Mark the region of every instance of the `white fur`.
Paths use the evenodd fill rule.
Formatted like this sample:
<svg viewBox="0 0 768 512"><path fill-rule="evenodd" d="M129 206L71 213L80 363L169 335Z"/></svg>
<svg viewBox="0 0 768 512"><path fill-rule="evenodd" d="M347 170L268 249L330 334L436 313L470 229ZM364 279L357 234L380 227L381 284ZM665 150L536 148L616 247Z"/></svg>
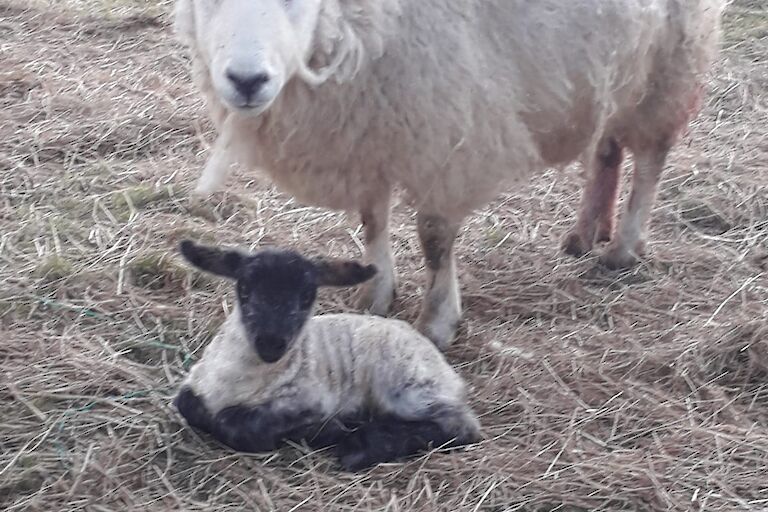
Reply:
<svg viewBox="0 0 768 512"><path fill-rule="evenodd" d="M190 47L195 64L194 77L219 125L229 111L233 129L223 129L218 147L246 166L265 169L278 186L307 204L361 212L383 191L401 184L418 210L456 223L513 183L547 167L561 167L578 160L591 168L600 142L610 138L636 153L664 154L696 111L705 73L714 56L724 0L289 0L177 0L177 30ZM255 72L268 71L272 77L257 105L241 109L221 71L232 63ZM639 243L650 206L631 208L616 250L628 254ZM445 321L427 317L428 330L453 333ZM367 254L370 261L387 259L381 242ZM213 182L224 167L217 165L208 168L202 181ZM370 294L374 299L391 296L387 289ZM655 194L644 192L637 197L651 202ZM451 295L456 283L444 287Z"/></svg>

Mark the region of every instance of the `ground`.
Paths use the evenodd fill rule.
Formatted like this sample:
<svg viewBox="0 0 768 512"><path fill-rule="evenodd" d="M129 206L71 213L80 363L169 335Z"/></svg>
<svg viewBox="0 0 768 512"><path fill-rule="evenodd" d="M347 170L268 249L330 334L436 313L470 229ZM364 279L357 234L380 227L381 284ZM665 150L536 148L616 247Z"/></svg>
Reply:
<svg viewBox="0 0 768 512"><path fill-rule="evenodd" d="M654 214L649 257L632 271L611 272L598 266L594 255L574 260L558 252L559 240L574 221L580 187L577 170L546 173L478 212L460 233L458 251L466 312L458 339L446 355L470 385L471 403L481 416L485 441L460 453L432 453L404 464L387 464L360 475L342 474L329 456L296 446L265 456L238 455L185 427L170 403L178 384L224 317L232 299L228 285L194 273L180 261L175 244L184 237L254 247L272 242L318 253L359 257L361 232L356 219L295 203L256 174L238 172L226 191L203 203L189 198L213 135L189 78L186 57L170 36L168 0L0 0L0 403L0 507L4 510L325 510L576 511L599 510L768 510L768 58L768 3L764 0L736 0L725 15L723 51L710 80L705 108L669 161ZM398 202L393 223L400 287L393 315L413 321L424 282L412 210ZM321 311L350 310L350 291L322 294Z"/></svg>

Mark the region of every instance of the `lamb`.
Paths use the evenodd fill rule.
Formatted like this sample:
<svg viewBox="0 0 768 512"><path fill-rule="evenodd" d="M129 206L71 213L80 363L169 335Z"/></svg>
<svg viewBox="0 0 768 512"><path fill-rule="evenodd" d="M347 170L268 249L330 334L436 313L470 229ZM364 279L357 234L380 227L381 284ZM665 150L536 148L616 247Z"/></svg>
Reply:
<svg viewBox="0 0 768 512"><path fill-rule="evenodd" d="M580 162L588 174L575 227L564 237L563 250L577 256L590 252L597 242L610 242L600 260L612 269L633 265L643 253L645 232L666 158L679 135L699 110L705 77L717 50L723 0L484 0L176 0L175 30L191 50L194 80L204 96L219 135L197 188L206 194L221 186L232 163L265 170L278 186L306 204L360 213L364 229L367 262L377 265L378 275L360 289L357 305L376 314L387 314L395 291L395 273L388 232L389 203L393 187L403 187L417 211L417 227L429 278L417 327L443 349L451 342L462 312L454 258L454 239L465 217L511 186L519 186L536 172ZM614 226L622 160L627 149L635 156L631 194L618 228Z"/></svg>
<svg viewBox="0 0 768 512"><path fill-rule="evenodd" d="M283 440L304 441L317 448L335 445L342 467L352 472L380 463L407 457L432 446L457 447L479 441L479 422L466 403L464 383L433 344L404 321L356 314L333 314L310 316L319 286L353 286L373 277L376 268L351 261L318 258L310 259L292 251L269 248L250 254L183 241L179 247L186 260L201 270L236 281L236 305L182 385L174 403L189 425L209 434L237 451L260 452L275 450Z"/></svg>

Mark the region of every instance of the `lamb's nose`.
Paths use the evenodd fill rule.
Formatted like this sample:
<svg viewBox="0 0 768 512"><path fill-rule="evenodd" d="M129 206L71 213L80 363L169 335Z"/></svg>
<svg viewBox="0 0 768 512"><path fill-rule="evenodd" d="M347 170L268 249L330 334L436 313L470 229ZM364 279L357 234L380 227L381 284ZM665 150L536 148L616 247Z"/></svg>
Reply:
<svg viewBox="0 0 768 512"><path fill-rule="evenodd" d="M265 83L269 82L269 76L265 73L246 73L229 70L226 73L227 78L229 79L239 94L247 100L249 100L258 93Z"/></svg>

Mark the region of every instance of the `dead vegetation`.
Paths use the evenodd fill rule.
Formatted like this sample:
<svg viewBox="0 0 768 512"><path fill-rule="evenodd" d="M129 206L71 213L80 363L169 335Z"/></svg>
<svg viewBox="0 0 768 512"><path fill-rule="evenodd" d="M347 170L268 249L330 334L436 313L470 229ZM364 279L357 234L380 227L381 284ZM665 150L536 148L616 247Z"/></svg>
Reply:
<svg viewBox="0 0 768 512"><path fill-rule="evenodd" d="M768 187L768 11L764 0L735 0L726 16L725 50L712 78L707 108L672 157L654 215L652 257L631 272L612 273L596 267L594 257L575 261L557 253L558 241L573 220L580 185L553 172L504 197L472 218L457 242L467 316L449 358L472 385L472 403L481 414L486 441L460 454L431 454L406 464L388 464L362 475L339 474L330 458L295 447L265 457L236 455L184 428L168 403L183 374L222 319L230 299L226 287L186 270L174 250L182 236L242 246L277 243L338 255L360 255L359 227L341 214L305 207L278 193L258 176L240 172L227 193L200 204L187 195L202 165L210 130L188 78L185 59L168 35L168 1L69 0L65 2L0 0L0 305L0 507L4 510L465 510L470 511L703 510L768 510ZM394 216L394 241L401 281L395 314L412 321L422 277L411 211L397 204ZM348 294L323 296L322 311L348 310Z"/></svg>

